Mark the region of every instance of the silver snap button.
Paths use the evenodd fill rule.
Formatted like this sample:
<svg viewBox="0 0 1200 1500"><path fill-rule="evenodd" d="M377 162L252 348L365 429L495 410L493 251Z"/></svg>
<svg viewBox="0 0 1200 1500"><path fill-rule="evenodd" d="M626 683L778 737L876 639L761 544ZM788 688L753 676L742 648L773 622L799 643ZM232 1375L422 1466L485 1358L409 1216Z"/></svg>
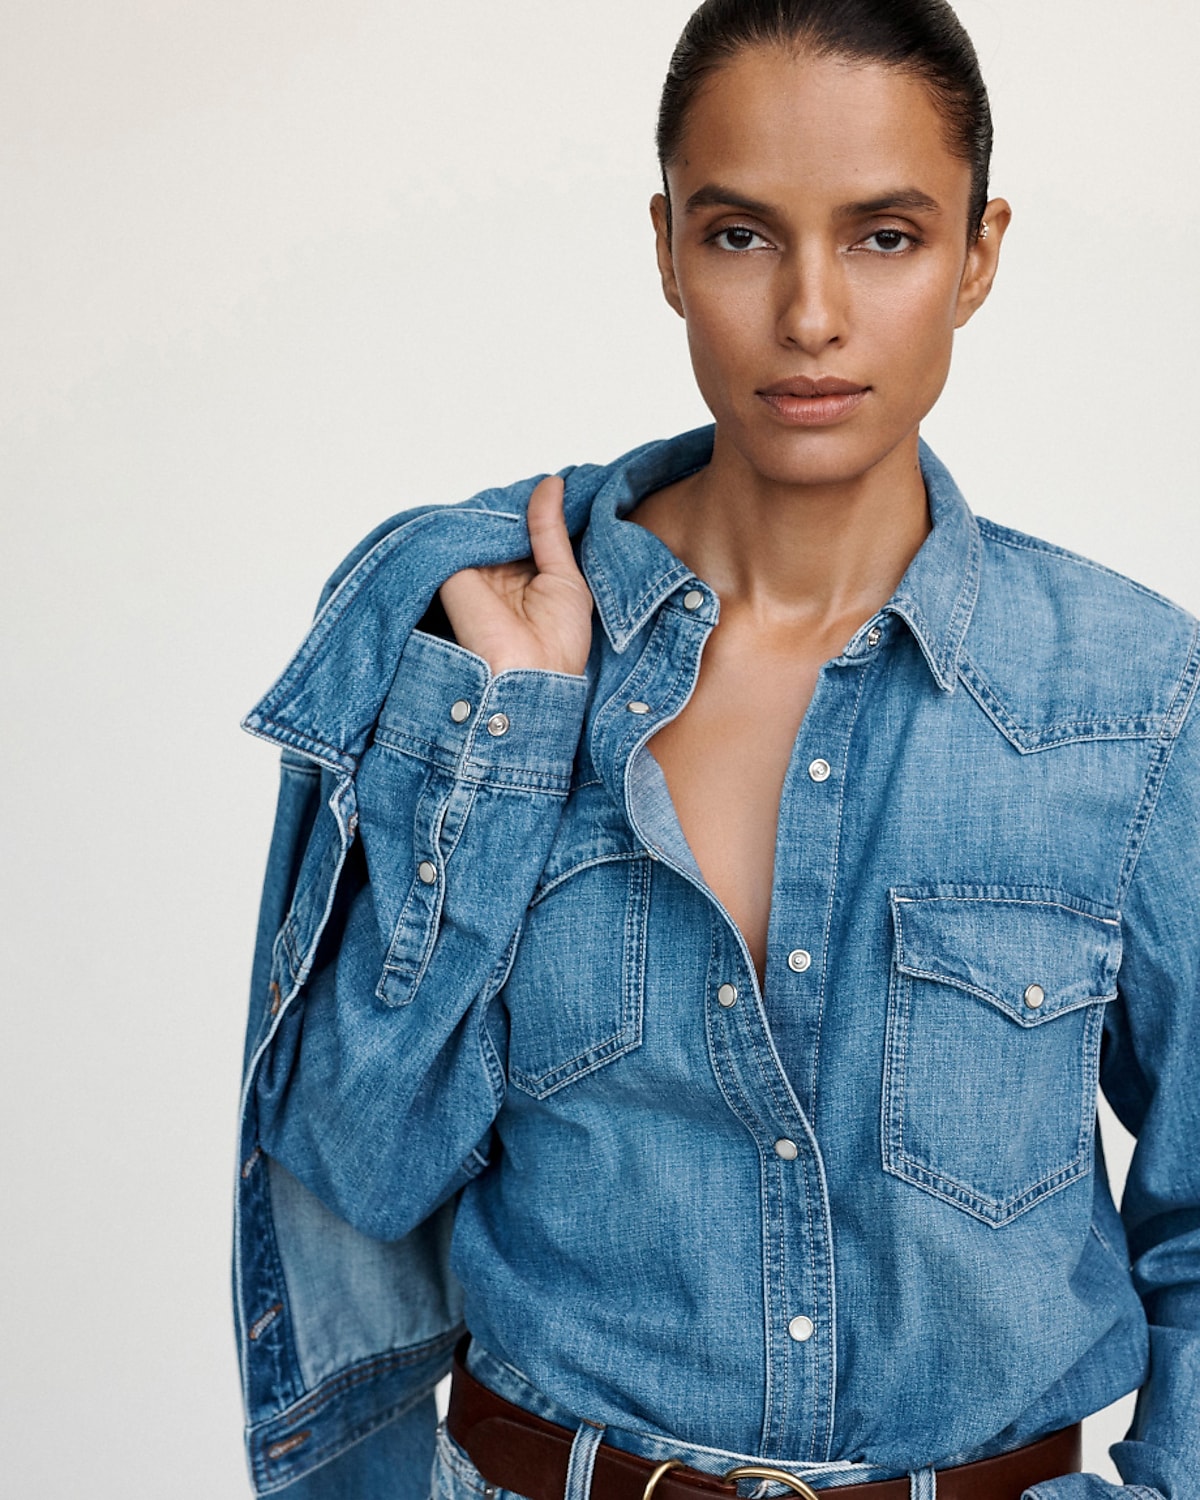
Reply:
<svg viewBox="0 0 1200 1500"><path fill-rule="evenodd" d="M788 1161L795 1161L799 1154L799 1149L795 1141L785 1138L776 1141L774 1147L776 1154L782 1159Z"/></svg>
<svg viewBox="0 0 1200 1500"><path fill-rule="evenodd" d="M718 1001L722 1007L729 1008L736 1004L738 993L736 985L730 983L726 983L721 985L718 991Z"/></svg>
<svg viewBox="0 0 1200 1500"><path fill-rule="evenodd" d="M790 968L797 973L803 973L810 968L812 961L812 955L807 951L800 948L789 953L787 962Z"/></svg>
<svg viewBox="0 0 1200 1500"><path fill-rule="evenodd" d="M1044 989L1039 984L1032 984L1024 991L1024 1001L1029 1008L1038 1009L1044 1004L1046 997Z"/></svg>
<svg viewBox="0 0 1200 1500"><path fill-rule="evenodd" d="M458 700L451 706L450 713L454 722L460 724L466 721L470 717L471 711L471 704L466 700Z"/></svg>
<svg viewBox="0 0 1200 1500"><path fill-rule="evenodd" d="M794 1341L803 1342L810 1340L815 1331L815 1325L809 1317L801 1315L792 1319L788 1326L789 1335Z"/></svg>
<svg viewBox="0 0 1200 1500"><path fill-rule="evenodd" d="M877 626L872 628L867 637L867 643L869 648L873 649L878 646L882 638L882 629Z"/></svg>
<svg viewBox="0 0 1200 1500"><path fill-rule="evenodd" d="M822 783L829 779L831 772L831 765L825 759L816 759L809 765L808 774L815 783Z"/></svg>
<svg viewBox="0 0 1200 1500"><path fill-rule="evenodd" d="M495 713L487 721L488 733L494 737L502 736L508 731L510 724L508 716L502 713Z"/></svg>
<svg viewBox="0 0 1200 1500"><path fill-rule="evenodd" d="M421 881L428 885L435 883L437 876L437 868L432 862L426 861L422 861L418 867L418 874Z"/></svg>
<svg viewBox="0 0 1200 1500"><path fill-rule="evenodd" d="M684 595L683 603L685 608L691 612L697 609L704 603L704 597L703 593L697 590L691 590Z"/></svg>
<svg viewBox="0 0 1200 1500"><path fill-rule="evenodd" d="M637 700L627 703L627 710L632 713L638 715L644 715L650 713L650 706L644 702Z"/></svg>

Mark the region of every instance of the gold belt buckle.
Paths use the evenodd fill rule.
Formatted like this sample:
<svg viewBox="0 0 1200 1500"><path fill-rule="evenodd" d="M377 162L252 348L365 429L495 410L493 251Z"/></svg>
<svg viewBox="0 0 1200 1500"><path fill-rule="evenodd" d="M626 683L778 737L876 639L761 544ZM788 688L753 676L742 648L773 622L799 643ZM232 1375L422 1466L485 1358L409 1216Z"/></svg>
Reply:
<svg viewBox="0 0 1200 1500"><path fill-rule="evenodd" d="M763 1466L738 1466L721 1476L724 1483L734 1483L741 1478L756 1478L772 1480L787 1485L792 1492L806 1500L820 1500L819 1494L803 1481L779 1470ZM650 1476L644 1490L642 1500L653 1500L654 1493L661 1479L671 1470L686 1467L680 1459L669 1459L657 1466Z"/></svg>
<svg viewBox="0 0 1200 1500"><path fill-rule="evenodd" d="M804 1497L804 1500L820 1500L818 1493L802 1480L776 1469L764 1466L740 1466L730 1470L723 1477L725 1482L734 1482L742 1478L756 1478L772 1480L786 1485L794 1494Z"/></svg>

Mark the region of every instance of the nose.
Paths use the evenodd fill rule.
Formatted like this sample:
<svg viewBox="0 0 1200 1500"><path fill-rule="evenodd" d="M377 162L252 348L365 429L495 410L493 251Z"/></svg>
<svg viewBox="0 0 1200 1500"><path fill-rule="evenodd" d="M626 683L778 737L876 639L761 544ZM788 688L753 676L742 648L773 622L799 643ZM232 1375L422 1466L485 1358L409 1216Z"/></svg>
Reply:
<svg viewBox="0 0 1200 1500"><path fill-rule="evenodd" d="M830 346L843 342L846 334L846 292L844 270L835 251L819 245L810 245L787 258L781 267L777 329L780 342L816 357Z"/></svg>

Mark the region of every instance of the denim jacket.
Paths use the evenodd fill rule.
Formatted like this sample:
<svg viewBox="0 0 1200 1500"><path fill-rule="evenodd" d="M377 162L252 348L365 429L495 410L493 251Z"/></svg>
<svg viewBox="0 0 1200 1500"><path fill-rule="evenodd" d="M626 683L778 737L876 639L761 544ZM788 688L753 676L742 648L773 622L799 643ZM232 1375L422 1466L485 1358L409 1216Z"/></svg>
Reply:
<svg viewBox="0 0 1200 1500"><path fill-rule="evenodd" d="M621 517L644 495L709 461L711 427L564 473L566 522L597 607L586 672L502 671L422 623L440 584L455 570L529 555L525 509L534 481L401 513L366 539L331 580L309 637L245 726L282 747L282 783L263 896L245 1057L234 1272L250 1466L257 1494L427 1498L435 1419L432 1392L465 1325L495 1386L560 1421L604 1423L608 1443L716 1470L716 1455L758 1456L821 1486L967 1461L1033 1440L1141 1387L1133 1429L1112 1451L1128 1491L1084 1475L1038 1485L1037 1500L1200 1496L1200 745L1197 620L1161 597L1096 564L972 514L945 468L921 445L932 529L891 599L823 669L791 753L780 805L764 985L742 936L693 859L647 739L687 704L720 601L652 532ZM1096 1129L1097 1085L1137 1141L1120 1212L1111 1197Z"/></svg>

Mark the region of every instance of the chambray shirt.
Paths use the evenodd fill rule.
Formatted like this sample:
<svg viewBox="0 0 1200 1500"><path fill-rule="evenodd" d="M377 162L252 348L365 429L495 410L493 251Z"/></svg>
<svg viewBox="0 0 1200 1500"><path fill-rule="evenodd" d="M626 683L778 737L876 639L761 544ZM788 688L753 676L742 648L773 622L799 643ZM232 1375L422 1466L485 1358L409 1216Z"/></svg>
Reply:
<svg viewBox="0 0 1200 1500"><path fill-rule="evenodd" d="M963 1462L1034 1440L1142 1387L1132 1433L1112 1451L1126 1483L1177 1500L1200 1496L1200 748L1197 621L1173 604L1097 564L973 515L944 467L921 447L932 529L892 598L821 671L786 769L777 830L764 985L736 925L693 859L648 739L687 705L721 602L654 534L623 517L642 496L708 462L711 427L565 474L567 519L597 610L585 673L489 669L484 659L420 624L440 582L460 567L529 553L523 510L534 481L402 514L370 536L333 579L309 639L246 726L285 747L282 795L264 895L246 1058L236 1277L251 1468L259 1493L426 1497L434 1418L430 1391L465 1323L477 1374L511 1398L564 1424L601 1423L614 1446L720 1473L736 1458L765 1460L821 1487ZM1096 1127L1097 1085L1138 1140L1120 1212L1110 1195ZM1117 1494L1096 1477L1039 1485L1038 1500Z"/></svg>

